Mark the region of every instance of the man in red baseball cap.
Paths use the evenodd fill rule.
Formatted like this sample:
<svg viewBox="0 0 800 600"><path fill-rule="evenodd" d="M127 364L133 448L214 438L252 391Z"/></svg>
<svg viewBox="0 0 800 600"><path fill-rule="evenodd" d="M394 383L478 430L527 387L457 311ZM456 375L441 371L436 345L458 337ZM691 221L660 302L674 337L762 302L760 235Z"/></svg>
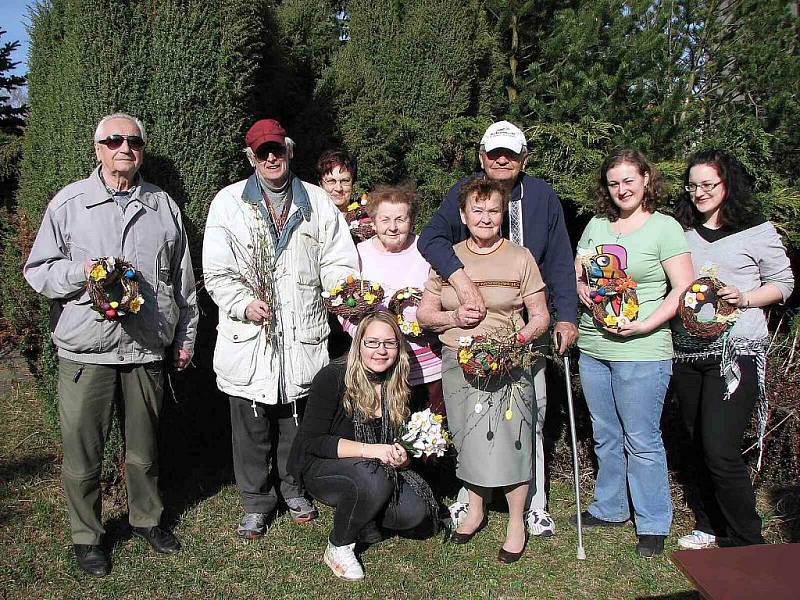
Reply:
<svg viewBox="0 0 800 600"><path fill-rule="evenodd" d="M329 328L321 292L358 271L358 257L344 219L323 189L298 179L289 168L295 145L277 119L260 119L245 134L245 153L254 170L250 177L221 189L210 205L203 246L205 287L220 310L214 365L219 389L229 396L235 475L245 513L236 530L241 537L252 539L263 535L278 506L278 486L294 522L303 523L317 517L317 510L287 470L288 457L313 377L328 362L327 343ZM270 474L274 458L277 469L274 479Z"/></svg>

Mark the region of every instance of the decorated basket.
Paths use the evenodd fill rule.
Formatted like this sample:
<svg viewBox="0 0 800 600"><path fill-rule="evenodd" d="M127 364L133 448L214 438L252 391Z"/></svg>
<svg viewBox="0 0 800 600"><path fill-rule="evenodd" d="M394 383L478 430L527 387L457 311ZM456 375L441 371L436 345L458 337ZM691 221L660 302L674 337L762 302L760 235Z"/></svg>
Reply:
<svg viewBox="0 0 800 600"><path fill-rule="evenodd" d="M678 312L684 326L689 334L699 337L719 337L736 319L739 311L732 305L718 296L718 291L727 285L715 277L701 277L690 284L680 297ZM699 316L702 308L711 303L715 309L713 319L706 321L700 321Z"/></svg>
<svg viewBox="0 0 800 600"><path fill-rule="evenodd" d="M137 314L145 301L139 293L139 283L137 279L137 272L131 263L111 257L104 257L96 260L87 280L87 290L92 302L92 309L101 314L101 320L115 320L128 314Z"/></svg>
<svg viewBox="0 0 800 600"><path fill-rule="evenodd" d="M348 204L344 215L350 231L351 235L356 243L372 238L376 233L372 219L368 215L366 208L369 201L368 195L365 192L360 198Z"/></svg>
<svg viewBox="0 0 800 600"><path fill-rule="evenodd" d="M590 292L590 297L593 303L592 308L592 315L596 323L605 327L614 327L634 320L638 317L639 307L638 298L636 292L636 283L630 276L616 278L598 278L597 287ZM611 304L612 314L607 310Z"/></svg>
<svg viewBox="0 0 800 600"><path fill-rule="evenodd" d="M347 319L358 318L380 306L385 294L380 284L349 276L337 283L331 290L321 292L327 310L336 315Z"/></svg>
<svg viewBox="0 0 800 600"><path fill-rule="evenodd" d="M409 337L419 337L423 335L422 330L417 320L411 321L406 320L403 314L405 308L412 306L418 306L422 297L422 290L414 287L408 287L397 290L388 303L389 310L394 314L398 324L403 334Z"/></svg>
<svg viewBox="0 0 800 600"><path fill-rule="evenodd" d="M530 347L520 346L513 336L502 336L481 335L477 336L464 336L459 338L458 362L465 374L475 377L488 377L502 375L508 373L511 369L525 365L533 353Z"/></svg>

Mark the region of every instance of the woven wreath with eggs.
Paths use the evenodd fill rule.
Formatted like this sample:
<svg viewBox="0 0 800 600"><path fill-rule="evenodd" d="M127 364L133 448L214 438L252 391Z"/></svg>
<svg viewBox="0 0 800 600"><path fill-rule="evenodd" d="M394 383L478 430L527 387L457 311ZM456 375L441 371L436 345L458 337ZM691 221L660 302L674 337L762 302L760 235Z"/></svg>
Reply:
<svg viewBox="0 0 800 600"><path fill-rule="evenodd" d="M701 277L690 284L680 297L679 304L679 315L685 328L689 334L699 337L719 337L733 323L738 315L738 310L732 305L718 296L718 291L725 287L725 283L714 277ZM709 320L700 321L700 314L703 307L710 304L714 306L714 316Z"/></svg>
<svg viewBox="0 0 800 600"><path fill-rule="evenodd" d="M419 337L423 335L422 330L417 320L409 321L404 317L404 310L408 307L415 307L419 305L422 297L422 290L414 287L407 287L398 290L394 293L388 304L388 308L394 315L399 327L404 335L411 337Z"/></svg>
<svg viewBox="0 0 800 600"><path fill-rule="evenodd" d="M615 327L621 324L635 320L639 312L639 306L635 281L630 277L622 277L618 278L598 278L596 289L590 290L590 297L592 301L592 314L595 322L605 327ZM611 304L611 312L608 311Z"/></svg>
<svg viewBox="0 0 800 600"><path fill-rule="evenodd" d="M465 374L475 377L486 377L502 375L517 367L524 366L526 357L532 354L529 346L520 346L513 336L500 336L480 335L478 336L464 336L459 338L458 362Z"/></svg>
<svg viewBox="0 0 800 600"><path fill-rule="evenodd" d="M368 194L364 193L359 199L355 200L348 204L344 215L350 231L350 233L356 243L372 238L376 233L373 222L366 209L369 199Z"/></svg>
<svg viewBox="0 0 800 600"><path fill-rule="evenodd" d="M328 311L340 317L350 319L360 317L380 306L385 294L383 289L379 283L375 283L349 276L337 283L332 289L322 292L325 306Z"/></svg>
<svg viewBox="0 0 800 600"><path fill-rule="evenodd" d="M92 301L92 309L101 314L101 320L115 320L127 314L137 314L144 303L144 299L139 293L139 284L137 280L137 272L131 263L111 257L104 257L96 260L89 274L87 282L87 291Z"/></svg>

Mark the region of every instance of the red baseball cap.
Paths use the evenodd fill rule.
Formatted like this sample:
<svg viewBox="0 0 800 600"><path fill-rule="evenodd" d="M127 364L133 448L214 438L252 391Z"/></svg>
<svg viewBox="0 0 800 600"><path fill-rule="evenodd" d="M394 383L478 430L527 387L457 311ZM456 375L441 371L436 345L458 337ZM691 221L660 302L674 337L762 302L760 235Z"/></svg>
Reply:
<svg viewBox="0 0 800 600"><path fill-rule="evenodd" d="M246 134L245 141L248 147L255 151L263 144L269 142L274 142L285 146L285 140L287 133L278 121L274 119L260 119L252 125Z"/></svg>

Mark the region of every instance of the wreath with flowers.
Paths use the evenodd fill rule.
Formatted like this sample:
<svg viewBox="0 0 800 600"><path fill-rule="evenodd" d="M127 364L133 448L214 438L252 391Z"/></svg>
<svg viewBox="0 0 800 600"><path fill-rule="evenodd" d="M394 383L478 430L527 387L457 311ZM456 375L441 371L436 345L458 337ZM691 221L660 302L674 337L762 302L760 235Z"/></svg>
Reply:
<svg viewBox="0 0 800 600"><path fill-rule="evenodd" d="M137 314L144 303L144 299L139 293L139 283L137 279L137 272L131 263L111 257L104 257L96 260L89 274L87 282L87 291L92 301L92 309L101 314L100 320L115 320L127 314Z"/></svg>
<svg viewBox="0 0 800 600"><path fill-rule="evenodd" d="M473 336L461 336L458 340L458 362L465 374L475 377L482 378L507 374L510 370L520 367L529 367L536 352L532 350L531 346L521 344L516 334L504 335L500 331L492 334Z"/></svg>
<svg viewBox="0 0 800 600"><path fill-rule="evenodd" d="M398 325L403 334L407 336L419 337L423 335L421 327L417 320L409 321L404 317L404 309L411 306L418 306L422 297L422 290L414 287L408 287L397 290L388 303L388 308L395 316Z"/></svg>
<svg viewBox="0 0 800 600"><path fill-rule="evenodd" d="M718 291L727 285L714 276L700 277L692 282L682 294L679 301L679 315L688 333L698 337L718 337L737 319L739 311L732 305L718 296ZM714 307L714 316L709 320L700 321L700 313L703 307L712 303Z"/></svg>
<svg viewBox="0 0 800 600"><path fill-rule="evenodd" d="M605 327L614 327L635 320L639 312L639 305L636 290L636 282L629 276L615 278L597 278L597 287L590 291L590 297L593 303L592 308L592 314L595 322ZM613 312L609 314L608 307L611 303Z"/></svg>
<svg viewBox="0 0 800 600"><path fill-rule="evenodd" d="M357 278L350 275L345 279L341 280L332 288L321 293L327 310L332 313L343 318L351 319L360 317L369 312L381 304L385 294L384 290L380 284Z"/></svg>
<svg viewBox="0 0 800 600"><path fill-rule="evenodd" d="M354 200L346 206L345 219L348 225L351 235L356 243L372 238L376 235L374 224L366 209L369 202L368 193L363 193L360 198Z"/></svg>

